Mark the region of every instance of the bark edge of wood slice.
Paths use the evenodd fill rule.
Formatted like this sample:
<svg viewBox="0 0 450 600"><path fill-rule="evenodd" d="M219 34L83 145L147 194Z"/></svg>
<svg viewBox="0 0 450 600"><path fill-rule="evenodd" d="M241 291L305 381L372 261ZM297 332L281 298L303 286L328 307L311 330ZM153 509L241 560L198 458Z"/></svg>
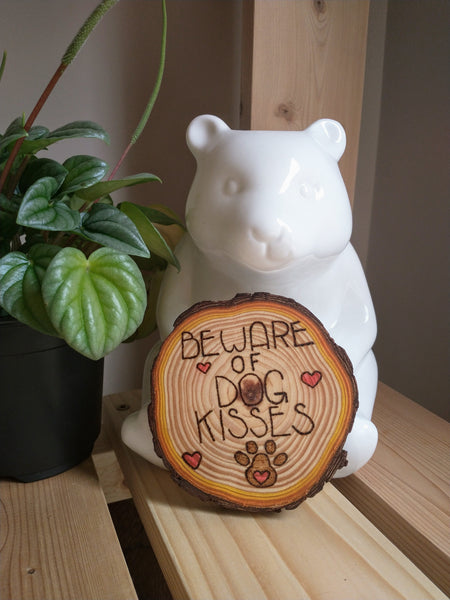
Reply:
<svg viewBox="0 0 450 600"><path fill-rule="evenodd" d="M345 351L335 343L321 323L309 310L292 299L267 293L239 294L227 301L206 301L195 304L178 317L171 333L162 344L151 371L151 399L148 416L156 451L178 484L201 499L217 502L224 507L250 511L277 511L283 508L295 508L305 499L318 493L337 470L346 464L345 440L352 427L358 404L358 393L351 363Z"/></svg>

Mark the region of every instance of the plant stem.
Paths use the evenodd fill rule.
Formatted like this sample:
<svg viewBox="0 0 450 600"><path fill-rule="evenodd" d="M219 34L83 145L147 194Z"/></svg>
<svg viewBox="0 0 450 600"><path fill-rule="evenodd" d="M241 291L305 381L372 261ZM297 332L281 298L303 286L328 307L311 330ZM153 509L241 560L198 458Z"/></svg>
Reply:
<svg viewBox="0 0 450 600"><path fill-rule="evenodd" d="M43 92L27 120L24 126L25 131L29 131L34 121L51 92L67 66L61 63ZM2 190L11 169L26 136L25 136L17 140L9 156L4 169L0 177L0 192Z"/></svg>
<svg viewBox="0 0 450 600"><path fill-rule="evenodd" d="M61 62L29 116L24 127L25 131L29 131L37 116L65 70L75 57L92 31L107 11L111 9L120 0L103 0L94 10L81 27L64 54L62 58ZM5 167L0 176L0 192L1 192L22 144L26 136L17 140L6 163Z"/></svg>
<svg viewBox="0 0 450 600"><path fill-rule="evenodd" d="M130 141L120 158L108 177L108 180L112 180L119 169L125 158L133 145L134 144Z"/></svg>
<svg viewBox="0 0 450 600"><path fill-rule="evenodd" d="M67 66L72 62L97 24L103 17L119 0L103 0L100 3L86 20L68 47L62 58L61 63Z"/></svg>
<svg viewBox="0 0 450 600"><path fill-rule="evenodd" d="M17 186L24 171L30 160L31 155L27 155L22 161L19 168L15 171L14 176L11 176L9 183L6 190L6 197L11 198Z"/></svg>
<svg viewBox="0 0 450 600"><path fill-rule="evenodd" d="M142 116L134 132L128 145L125 149L121 157L109 176L108 180L112 180L132 146L135 144L146 125L160 91L165 65L167 33L167 14L165 0L162 0L162 20L163 18L160 58L159 66L156 80L149 100Z"/></svg>
<svg viewBox="0 0 450 600"><path fill-rule="evenodd" d="M4 50L2 57L2 60L0 66L0 82L5 68L7 54Z"/></svg>

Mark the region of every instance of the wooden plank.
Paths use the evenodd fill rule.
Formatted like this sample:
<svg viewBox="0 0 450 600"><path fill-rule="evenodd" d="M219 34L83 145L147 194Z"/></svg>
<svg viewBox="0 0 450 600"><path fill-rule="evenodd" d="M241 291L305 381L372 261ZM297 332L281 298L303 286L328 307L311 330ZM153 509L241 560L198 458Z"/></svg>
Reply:
<svg viewBox="0 0 450 600"><path fill-rule="evenodd" d="M0 482L0 597L4 600L96 600L131 600L137 598L92 462L88 460L66 473L41 481L23 484L4 480Z"/></svg>
<svg viewBox="0 0 450 600"><path fill-rule="evenodd" d="M379 430L379 444L373 457L367 465L353 476L335 481L336 487L448 595L450 592L450 424L380 382L374 412L374 420Z"/></svg>
<svg viewBox="0 0 450 600"><path fill-rule="evenodd" d="M125 447L120 440L120 427L127 412L115 409L128 404L130 411L138 409L140 398L138 391L111 396L105 399L105 423L139 513L174 599L244 600L303 599L326 600L351 600L403 598L410 600L428 598L443 598L443 594L392 544L331 485L327 484L322 492L293 511L283 511L278 514L253 514L221 510L188 494L173 482L167 472L154 467Z"/></svg>
<svg viewBox="0 0 450 600"><path fill-rule="evenodd" d="M131 498L131 494L124 480L123 474L114 451L110 443L104 428L103 428L94 446L92 457L100 484L108 504Z"/></svg>
<svg viewBox="0 0 450 600"><path fill-rule="evenodd" d="M314 0L254 0L250 3L244 3L242 59L242 127L254 129L285 130L302 130L320 117L333 118L341 122L347 132L347 148L340 162L340 167L352 203L354 194L364 80L369 0Z"/></svg>

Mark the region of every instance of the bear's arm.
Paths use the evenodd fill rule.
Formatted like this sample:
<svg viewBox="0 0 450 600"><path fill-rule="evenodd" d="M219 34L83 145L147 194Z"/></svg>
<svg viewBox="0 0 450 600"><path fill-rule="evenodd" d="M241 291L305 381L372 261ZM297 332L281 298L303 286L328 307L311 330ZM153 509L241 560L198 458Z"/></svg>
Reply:
<svg viewBox="0 0 450 600"><path fill-rule="evenodd" d="M375 313L368 285L359 259L353 247L349 243L344 252L340 255L335 272L335 277L340 279L337 289L341 288L339 312L336 321L330 329L330 333L337 343L345 349L355 369L372 347L375 341L377 329Z"/></svg>
<svg viewBox="0 0 450 600"><path fill-rule="evenodd" d="M168 267L165 273L158 298L157 315L157 320L158 328L161 340L164 340L172 330L174 322L179 315L185 310L191 306L192 290L194 284L195 276L194 278L195 261L192 255L193 247L189 234L185 234L176 249L176 254L180 264L180 272L173 266Z"/></svg>

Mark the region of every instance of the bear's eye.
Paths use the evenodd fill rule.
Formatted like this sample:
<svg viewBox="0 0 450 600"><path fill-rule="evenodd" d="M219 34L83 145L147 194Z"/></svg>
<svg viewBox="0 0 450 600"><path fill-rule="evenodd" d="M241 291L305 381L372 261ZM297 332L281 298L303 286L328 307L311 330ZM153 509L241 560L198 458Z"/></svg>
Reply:
<svg viewBox="0 0 450 600"><path fill-rule="evenodd" d="M323 187L320 183L312 184L306 183L302 183L299 190L302 198L310 200L313 199L320 200L323 196Z"/></svg>
<svg viewBox="0 0 450 600"><path fill-rule="evenodd" d="M302 183L300 186L300 194L302 198L309 199L313 197L314 193L313 187L310 185L306 183Z"/></svg>
<svg viewBox="0 0 450 600"><path fill-rule="evenodd" d="M324 189L322 185L318 183L314 185L314 193L317 200L319 200L323 198L324 194Z"/></svg>
<svg viewBox="0 0 450 600"><path fill-rule="evenodd" d="M225 181L224 188L224 192L228 195L233 195L239 192L240 188L239 182L236 179L230 178Z"/></svg>

